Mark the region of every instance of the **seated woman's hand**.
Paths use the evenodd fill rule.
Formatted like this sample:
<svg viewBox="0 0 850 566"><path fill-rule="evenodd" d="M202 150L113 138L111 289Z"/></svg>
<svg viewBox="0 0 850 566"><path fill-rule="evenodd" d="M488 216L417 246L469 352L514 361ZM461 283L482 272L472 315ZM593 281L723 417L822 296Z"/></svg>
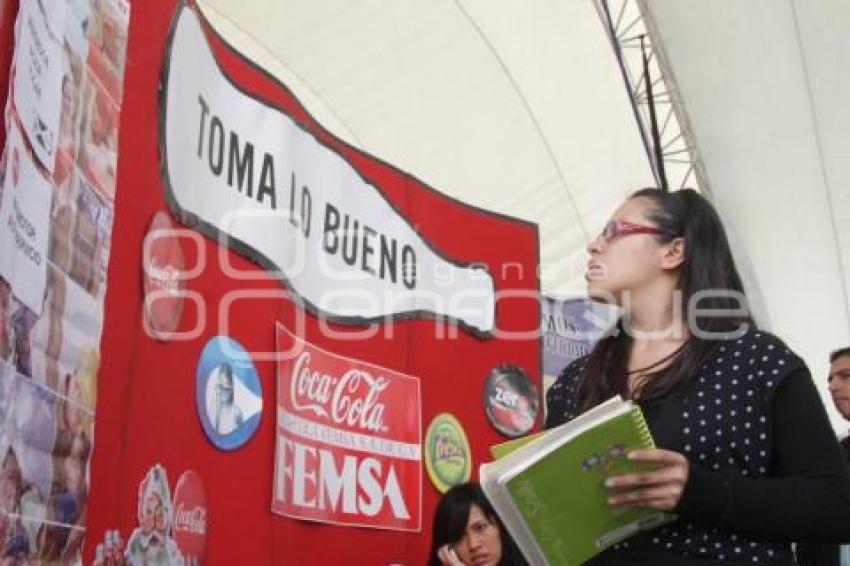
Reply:
<svg viewBox="0 0 850 566"><path fill-rule="evenodd" d="M463 562L461 562L456 552L452 546L447 544L442 546L438 551L437 555L444 566L464 566Z"/></svg>

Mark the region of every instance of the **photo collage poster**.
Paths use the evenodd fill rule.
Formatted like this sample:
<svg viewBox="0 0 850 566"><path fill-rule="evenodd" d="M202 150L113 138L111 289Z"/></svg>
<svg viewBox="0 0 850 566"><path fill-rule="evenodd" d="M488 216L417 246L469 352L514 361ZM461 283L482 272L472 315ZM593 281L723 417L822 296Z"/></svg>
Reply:
<svg viewBox="0 0 850 566"><path fill-rule="evenodd" d="M0 560L14 559L16 564L78 563L85 534L90 456L92 452L100 342L116 188L118 136L130 8L127 0L21 0L15 27L15 44L5 116L6 142L0 166Z"/></svg>

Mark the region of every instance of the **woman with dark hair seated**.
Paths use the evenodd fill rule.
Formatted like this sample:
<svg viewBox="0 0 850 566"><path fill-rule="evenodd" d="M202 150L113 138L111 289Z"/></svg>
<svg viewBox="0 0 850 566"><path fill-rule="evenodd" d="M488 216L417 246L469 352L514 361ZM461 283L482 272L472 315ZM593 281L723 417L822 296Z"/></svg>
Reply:
<svg viewBox="0 0 850 566"><path fill-rule="evenodd" d="M467 482L453 487L446 492L437 507L434 518L432 533L432 542L428 562L428 566L525 566L526 562L477 483Z"/></svg>

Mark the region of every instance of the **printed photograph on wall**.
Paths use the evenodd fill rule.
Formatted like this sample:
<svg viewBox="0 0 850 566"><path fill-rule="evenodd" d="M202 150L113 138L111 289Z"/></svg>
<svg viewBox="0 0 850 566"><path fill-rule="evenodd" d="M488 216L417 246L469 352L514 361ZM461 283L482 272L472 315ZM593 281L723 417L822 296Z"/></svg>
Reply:
<svg viewBox="0 0 850 566"><path fill-rule="evenodd" d="M89 465L92 449L100 339L103 326L103 306L113 218L113 202L116 189L118 134L129 10L129 3L119 0L21 0L16 25L14 71L10 79L10 99L7 103L7 133L0 176L0 392L0 533L0 557L23 563L78 563L86 529Z"/></svg>

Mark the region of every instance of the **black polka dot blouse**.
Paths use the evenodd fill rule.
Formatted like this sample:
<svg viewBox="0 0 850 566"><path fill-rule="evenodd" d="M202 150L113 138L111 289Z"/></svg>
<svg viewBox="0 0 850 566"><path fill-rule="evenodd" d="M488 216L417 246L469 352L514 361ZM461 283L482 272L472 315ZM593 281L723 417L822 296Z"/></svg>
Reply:
<svg viewBox="0 0 850 566"><path fill-rule="evenodd" d="M639 402L658 447L680 452L690 460L689 479L677 510L678 521L632 537L598 556L592 564L696 564L732 562L793 564L791 540L850 538L850 479L820 398L804 363L776 337L762 330L751 330L739 339L717 342L703 361L698 376L662 397ZM579 359L563 371L547 394L547 427L556 426L577 416L578 383L585 359Z"/></svg>

